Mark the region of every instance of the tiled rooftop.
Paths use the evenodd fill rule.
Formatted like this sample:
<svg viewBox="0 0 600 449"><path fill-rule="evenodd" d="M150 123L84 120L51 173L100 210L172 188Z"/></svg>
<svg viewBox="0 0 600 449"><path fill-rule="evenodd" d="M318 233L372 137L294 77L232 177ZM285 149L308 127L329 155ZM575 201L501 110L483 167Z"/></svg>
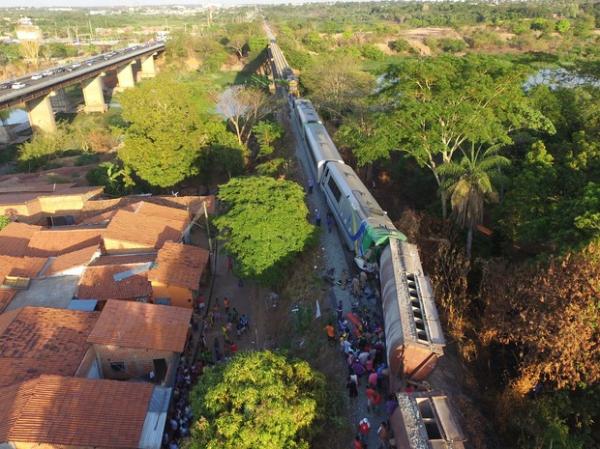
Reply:
<svg viewBox="0 0 600 449"><path fill-rule="evenodd" d="M80 280L76 295L80 299L95 299L99 300L114 299L132 299L144 297L150 297L152 293L151 285L147 278L147 272L138 273L128 277L120 281L114 280L114 275L138 268L143 267L143 264L113 264L115 265L88 266L84 272Z"/></svg>
<svg viewBox="0 0 600 449"><path fill-rule="evenodd" d="M162 350L180 352L184 349L192 313L191 309L126 301L120 301L108 300L100 316L87 341L94 344L113 345L123 347Z"/></svg>
<svg viewBox="0 0 600 449"><path fill-rule="evenodd" d="M0 442L20 442L37 443L53 445L85 446L103 448L138 448L153 389L152 384L140 383L129 383L107 380L62 377L58 376L43 376L37 379L24 382L8 387L0 388L0 419Z"/></svg>
<svg viewBox="0 0 600 449"><path fill-rule="evenodd" d="M40 227L22 223L12 222L0 231L0 254L18 257L25 255L30 239L41 229Z"/></svg>
<svg viewBox="0 0 600 449"><path fill-rule="evenodd" d="M43 268L47 260L46 258L26 257L16 257L0 255L0 285L4 282L6 276L30 278L35 277Z"/></svg>
<svg viewBox="0 0 600 449"><path fill-rule="evenodd" d="M88 264L98 255L99 255L100 249L98 245L93 245L88 247L61 255L50 261L49 265L43 273L44 276L49 276L64 272L69 269Z"/></svg>
<svg viewBox="0 0 600 449"><path fill-rule="evenodd" d="M166 284L184 287L193 290L197 290L204 270L207 266L209 255L208 251L198 247L170 242L166 242L159 251L154 266L148 273L148 279L151 281L158 281Z"/></svg>
<svg viewBox="0 0 600 449"><path fill-rule="evenodd" d="M139 248L153 248L157 249L163 246L164 242L169 241L179 241L188 223L184 221L166 219L162 217L144 215L142 214L121 210L115 214L110 222L104 235L105 239L110 240L117 243L122 242L132 244ZM105 241L105 247L110 251L114 244Z"/></svg>
<svg viewBox="0 0 600 449"><path fill-rule="evenodd" d="M61 227L57 229L45 229L35 233L30 240L29 245L26 251L26 255L38 257L44 257L57 256L92 246L98 246L101 242L101 236L105 230L96 228Z"/></svg>
<svg viewBox="0 0 600 449"><path fill-rule="evenodd" d="M26 307L2 314L0 322L0 386L10 385L15 382L36 377L42 374L51 374L74 375L90 345L86 341L98 318L99 313L81 312L68 310L37 307Z"/></svg>
<svg viewBox="0 0 600 449"><path fill-rule="evenodd" d="M11 302L14 297L16 293L16 290L10 290L0 289L0 314L2 313Z"/></svg>

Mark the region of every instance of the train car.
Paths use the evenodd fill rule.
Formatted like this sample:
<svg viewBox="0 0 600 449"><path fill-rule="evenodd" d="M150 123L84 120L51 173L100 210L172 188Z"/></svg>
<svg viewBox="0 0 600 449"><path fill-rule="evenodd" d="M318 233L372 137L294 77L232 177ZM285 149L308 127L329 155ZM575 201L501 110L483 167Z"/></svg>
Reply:
<svg viewBox="0 0 600 449"><path fill-rule="evenodd" d="M447 395L441 392L425 392L401 393L396 394L398 406L390 417L390 424L394 434L397 448L406 449L465 449L466 438L459 424L458 416L455 412Z"/></svg>
<svg viewBox="0 0 600 449"><path fill-rule="evenodd" d="M357 257L364 258L371 247L384 245L390 237L406 240L404 235L395 228L392 222L351 167L339 162L328 162L325 167L323 176L320 182L320 188L324 193L331 211L339 227L340 232L348 248L353 251Z"/></svg>
<svg viewBox="0 0 600 449"><path fill-rule="evenodd" d="M306 125L310 123L317 123L322 124L322 122L310 100L302 99L298 99L294 101L294 107L296 111L296 115L299 125L301 129Z"/></svg>
<svg viewBox="0 0 600 449"><path fill-rule="evenodd" d="M296 115L301 132L307 148L312 175L318 184L323 176L325 165L329 162L343 163L343 159L322 123L316 111L309 100L296 100L294 104L296 111Z"/></svg>
<svg viewBox="0 0 600 449"><path fill-rule="evenodd" d="M435 303L430 280L423 273L417 246L391 238L389 244L383 251L380 258L380 271L381 297L383 309L388 363L390 370L390 385L394 388L399 385L402 379L423 380L432 372L443 353L445 342Z"/></svg>

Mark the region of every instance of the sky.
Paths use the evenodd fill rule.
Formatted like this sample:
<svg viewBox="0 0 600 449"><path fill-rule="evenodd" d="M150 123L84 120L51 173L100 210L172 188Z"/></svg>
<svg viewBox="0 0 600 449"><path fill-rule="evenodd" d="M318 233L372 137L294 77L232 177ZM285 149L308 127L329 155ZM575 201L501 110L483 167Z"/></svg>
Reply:
<svg viewBox="0 0 600 449"><path fill-rule="evenodd" d="M167 4L177 5L206 5L211 4L231 6L237 4L300 3L304 3L308 0L0 0L0 7L16 7L20 6L35 7L96 7L119 6L169 5Z"/></svg>

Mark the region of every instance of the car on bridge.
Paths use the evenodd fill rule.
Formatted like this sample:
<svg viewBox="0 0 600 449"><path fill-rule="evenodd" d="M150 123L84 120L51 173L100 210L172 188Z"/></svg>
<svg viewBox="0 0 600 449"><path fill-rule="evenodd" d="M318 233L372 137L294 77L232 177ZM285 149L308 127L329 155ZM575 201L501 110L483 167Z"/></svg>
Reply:
<svg viewBox="0 0 600 449"><path fill-rule="evenodd" d="M25 86L26 88L26 84L21 82L16 82L18 83L14 83L11 85L11 89L15 89L15 90L24 88Z"/></svg>

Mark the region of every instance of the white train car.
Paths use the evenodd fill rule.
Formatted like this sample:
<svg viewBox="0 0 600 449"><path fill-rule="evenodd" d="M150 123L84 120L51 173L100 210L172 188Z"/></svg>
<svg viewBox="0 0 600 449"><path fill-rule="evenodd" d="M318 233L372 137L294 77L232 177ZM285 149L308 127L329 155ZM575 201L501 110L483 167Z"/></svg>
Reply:
<svg viewBox="0 0 600 449"><path fill-rule="evenodd" d="M405 238L395 227L387 215L364 185L352 168L342 163L334 162L327 162L323 176L320 182L320 188L324 193L347 247L360 257L373 245L384 243L390 235L403 239Z"/></svg>
<svg viewBox="0 0 600 449"><path fill-rule="evenodd" d="M343 159L322 123L318 115L311 102L307 100L296 100L295 104L297 119L305 142L307 147L312 175L318 184L322 179L325 167L328 162L334 162L343 164Z"/></svg>

